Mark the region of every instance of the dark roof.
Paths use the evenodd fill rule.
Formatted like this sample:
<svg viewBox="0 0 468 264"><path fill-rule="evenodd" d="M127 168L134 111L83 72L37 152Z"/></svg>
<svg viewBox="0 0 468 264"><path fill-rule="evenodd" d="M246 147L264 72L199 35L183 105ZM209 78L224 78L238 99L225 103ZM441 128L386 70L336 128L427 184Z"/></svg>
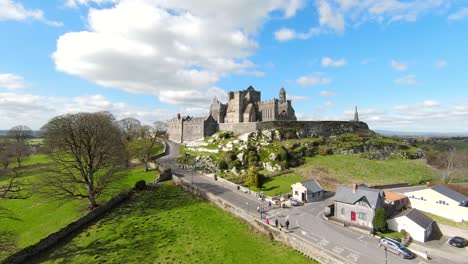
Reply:
<svg viewBox="0 0 468 264"><path fill-rule="evenodd" d="M415 223L419 225L421 227L425 229L429 227L434 221L434 220L427 216L425 214L418 210L413 208L414 209L406 210L404 211L395 216L394 218L403 217L405 216Z"/></svg>
<svg viewBox="0 0 468 264"><path fill-rule="evenodd" d="M353 194L353 188L346 186L338 186L335 196L335 201L350 204L354 204L359 201L363 200L367 201L371 208L375 209L383 207L384 192L381 190L366 187L362 186L358 186L356 191Z"/></svg>
<svg viewBox="0 0 468 264"><path fill-rule="evenodd" d="M322 187L320 185L316 180L312 179L312 180L301 182L301 184L309 191L307 192L315 193L321 191L322 191Z"/></svg>
<svg viewBox="0 0 468 264"><path fill-rule="evenodd" d="M464 203L464 202L468 201L468 197L449 188L443 185L438 185L440 186L432 187L431 189L441 194L450 198L451 199L456 201L460 203Z"/></svg>

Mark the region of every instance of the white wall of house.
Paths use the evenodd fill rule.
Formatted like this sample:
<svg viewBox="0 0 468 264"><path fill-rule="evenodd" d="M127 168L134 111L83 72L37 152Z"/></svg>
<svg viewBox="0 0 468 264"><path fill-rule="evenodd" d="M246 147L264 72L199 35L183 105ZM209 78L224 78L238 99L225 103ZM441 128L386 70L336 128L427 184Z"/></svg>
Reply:
<svg viewBox="0 0 468 264"><path fill-rule="evenodd" d="M300 183L296 183L291 186L292 188L292 197L297 200L300 201L304 202L306 201L301 198L304 196L306 200L307 198L307 188L306 188Z"/></svg>
<svg viewBox="0 0 468 264"><path fill-rule="evenodd" d="M373 227L372 223L375 213L373 209L365 202L359 202L355 204L347 204L339 202L335 202L335 217L340 220L351 223L363 226L369 228ZM355 215L355 220L352 220L352 211Z"/></svg>
<svg viewBox="0 0 468 264"><path fill-rule="evenodd" d="M463 207L458 205L459 203L431 189L425 189L412 192L405 193L408 197L412 208L427 212L446 218L453 220L457 222L468 221L468 207Z"/></svg>
<svg viewBox="0 0 468 264"><path fill-rule="evenodd" d="M387 220L388 228L391 230L399 232L403 229L408 232L413 239L414 240L421 242L425 242L427 237L426 232L429 236L431 230L427 230L428 232L423 228L405 216L400 216L402 217L399 217Z"/></svg>

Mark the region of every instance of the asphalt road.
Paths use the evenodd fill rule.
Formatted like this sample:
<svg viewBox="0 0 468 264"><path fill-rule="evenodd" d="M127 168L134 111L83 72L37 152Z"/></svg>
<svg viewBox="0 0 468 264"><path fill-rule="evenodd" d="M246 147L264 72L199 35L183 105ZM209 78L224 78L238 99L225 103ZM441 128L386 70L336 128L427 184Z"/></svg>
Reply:
<svg viewBox="0 0 468 264"><path fill-rule="evenodd" d="M279 208L273 209L266 213L270 220L270 224L274 223L274 219L278 219L283 225L287 218L290 223L289 232L293 233L321 247L325 250L341 256L346 259L351 263L360 263L364 264L371 263L438 263L442 264L453 263L466 263L468 256L466 249L459 250L460 254L447 258L437 256L431 256L431 252L428 252L432 259L428 261L420 257L412 260L405 260L389 252L387 255L387 262L385 262L385 251L378 247L378 239L372 237L368 234L345 227L326 220L321 217L321 212L325 206L331 203L330 201L320 201L322 202L309 203L304 206L288 208ZM158 161L171 167L173 173L181 177L185 178L187 182L192 182L194 186L204 189L228 201L252 215L259 218L256 208L263 204L254 197L246 194L229 185L224 185L204 175L197 173L190 169L183 169L178 166L176 162L178 154L178 145L174 143L169 142L169 156L161 157Z"/></svg>

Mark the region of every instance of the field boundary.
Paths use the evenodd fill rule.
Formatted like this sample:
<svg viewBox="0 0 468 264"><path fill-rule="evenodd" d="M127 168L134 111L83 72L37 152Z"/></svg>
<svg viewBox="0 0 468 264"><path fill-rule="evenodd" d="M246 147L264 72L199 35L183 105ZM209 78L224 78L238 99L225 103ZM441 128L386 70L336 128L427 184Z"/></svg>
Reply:
<svg viewBox="0 0 468 264"><path fill-rule="evenodd" d="M96 208L77 220L69 224L60 230L42 239L37 243L22 249L11 255L1 262L5 264L17 264L24 263L28 260L48 250L59 243L64 240L74 232L83 228L92 222L101 219L104 215L127 199L134 191L134 188L132 190L120 193L107 202Z"/></svg>

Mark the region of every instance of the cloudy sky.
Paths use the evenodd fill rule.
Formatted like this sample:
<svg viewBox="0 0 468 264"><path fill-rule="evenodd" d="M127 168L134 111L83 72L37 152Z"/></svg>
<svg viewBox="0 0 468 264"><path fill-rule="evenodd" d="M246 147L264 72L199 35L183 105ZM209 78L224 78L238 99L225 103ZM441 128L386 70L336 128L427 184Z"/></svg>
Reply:
<svg viewBox="0 0 468 264"><path fill-rule="evenodd" d="M179 112L191 115L206 115L209 103L215 96L225 102L225 91L244 89L251 85L262 92L263 100L277 97L280 88L284 86L300 120L352 120L354 105L358 106L361 118L373 129L426 132L468 132L468 1L461 0L230 0L80 0L0 0L0 129L6 129L21 123L37 130L52 117L69 112L108 110L120 118L132 116L146 123L169 119Z"/></svg>

